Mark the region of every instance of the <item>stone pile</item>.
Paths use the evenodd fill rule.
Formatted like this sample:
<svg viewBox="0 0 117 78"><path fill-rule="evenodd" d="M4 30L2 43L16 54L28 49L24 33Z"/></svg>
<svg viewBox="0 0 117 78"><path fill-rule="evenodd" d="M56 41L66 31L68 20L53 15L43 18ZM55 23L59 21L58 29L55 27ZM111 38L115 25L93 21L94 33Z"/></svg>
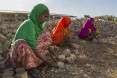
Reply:
<svg viewBox="0 0 117 78"><path fill-rule="evenodd" d="M3 71L3 73L2 78L29 78L27 73L24 68L18 68L16 69L10 68L6 69Z"/></svg>
<svg viewBox="0 0 117 78"><path fill-rule="evenodd" d="M16 22L16 23L5 24L1 24L0 27L0 52L2 50L4 52L8 51L9 48L12 40L13 40L14 35L17 29L21 23L20 22Z"/></svg>
<svg viewBox="0 0 117 78"><path fill-rule="evenodd" d="M69 49L66 49L62 52L64 53L58 56L58 57L62 63L63 62L72 63L76 60L76 56L72 53L71 52Z"/></svg>

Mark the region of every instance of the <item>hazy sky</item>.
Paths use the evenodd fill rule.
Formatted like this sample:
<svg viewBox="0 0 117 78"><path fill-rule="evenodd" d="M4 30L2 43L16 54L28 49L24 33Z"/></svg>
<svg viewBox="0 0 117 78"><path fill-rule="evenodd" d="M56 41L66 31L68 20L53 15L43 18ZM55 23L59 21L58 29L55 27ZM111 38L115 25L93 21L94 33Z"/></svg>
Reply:
<svg viewBox="0 0 117 78"><path fill-rule="evenodd" d="M43 3L47 5L50 11L50 13L55 13L64 14L75 15L73 16L83 17L85 15L89 15L93 17L93 16L108 15L112 15L117 16L117 0L0 0L0 10L9 10L24 11L30 11L33 7L35 5L39 3Z"/></svg>

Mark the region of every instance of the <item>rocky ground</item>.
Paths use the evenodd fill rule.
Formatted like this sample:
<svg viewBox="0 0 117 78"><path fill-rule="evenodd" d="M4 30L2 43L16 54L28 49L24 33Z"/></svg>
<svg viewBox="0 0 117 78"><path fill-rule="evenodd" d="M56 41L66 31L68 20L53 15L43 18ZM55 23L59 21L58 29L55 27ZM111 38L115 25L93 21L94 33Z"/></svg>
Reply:
<svg viewBox="0 0 117 78"><path fill-rule="evenodd" d="M107 44L99 44L91 42L87 42L80 40L76 40L76 42L79 46L78 50L76 49L71 48L67 47L61 48L58 54L62 52L61 50L63 50L67 48L69 48L71 52L72 53L76 55L77 59L73 63L69 64L65 64L64 68L56 69L53 68L49 70L47 75L43 74L45 77L42 78L117 78L117 51L116 53L117 49L117 46L115 46Z"/></svg>
<svg viewBox="0 0 117 78"><path fill-rule="evenodd" d="M63 67L61 67L58 69L52 68L49 70L48 70L46 74L44 73L40 74L43 76L40 78L117 78L117 51L116 53L117 49L117 46L108 44L101 44L88 41L87 42L82 40L77 40L79 39L73 41L77 42L75 44L78 46L74 47L75 46L71 47L59 47L59 51L55 53L57 53L57 55L61 55L65 49L69 49L71 53L76 55L76 60L73 62L69 63L65 63ZM6 78L15 78L13 77L3 77ZM26 77L21 77L24 78ZM1 74L2 76L2 73Z"/></svg>
<svg viewBox="0 0 117 78"><path fill-rule="evenodd" d="M97 23L99 23L98 27L101 32L101 33L97 38L92 41L85 41L73 36L71 39L72 43L72 46L70 47L65 46L63 47L56 47L55 53L56 53L61 60L62 61L66 59L67 61L68 59L68 63L59 62L59 69L53 68L49 69L46 73L41 73L42 78L117 78L117 34L116 36L117 28L117 23L112 24L114 23L101 22L101 26L99 22ZM10 30L12 27L12 29L16 29L17 27L18 26L13 26L11 25L10 27L6 26L2 26L0 30L0 43L1 41L0 48L0 78L28 78L27 75L26 71L23 69L18 69L14 70L13 68L5 69L3 69L4 67L3 61L2 60L6 57L3 57L7 54L4 52L8 51L8 47L11 42L9 42L13 36L14 32L15 31ZM14 75L15 71L17 73ZM74 31L74 30L75 29L71 30ZM4 44L5 46L5 47L3 46ZM8 28L9 30L7 30ZM10 35L7 35L8 34Z"/></svg>

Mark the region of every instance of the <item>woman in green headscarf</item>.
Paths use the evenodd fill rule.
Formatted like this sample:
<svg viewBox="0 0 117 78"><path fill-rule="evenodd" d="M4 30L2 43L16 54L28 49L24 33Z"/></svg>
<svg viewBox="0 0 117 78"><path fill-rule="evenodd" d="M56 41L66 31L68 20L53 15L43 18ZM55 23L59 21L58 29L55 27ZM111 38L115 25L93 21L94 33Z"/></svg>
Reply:
<svg viewBox="0 0 117 78"><path fill-rule="evenodd" d="M35 6L34 7L30 13L27 20L24 21L19 27L16 33L13 41L11 47L10 51L8 57L9 55L7 62L5 63L9 64L8 63L13 67L24 67L28 70L34 70L35 67L39 66L42 62L46 62L46 64L51 64L51 61L49 60L48 59L45 55L48 51L47 52L49 45L50 47L51 42L52 42L50 34L47 31L45 25L46 22L45 22L49 15L49 11L47 7L43 4L39 4Z"/></svg>

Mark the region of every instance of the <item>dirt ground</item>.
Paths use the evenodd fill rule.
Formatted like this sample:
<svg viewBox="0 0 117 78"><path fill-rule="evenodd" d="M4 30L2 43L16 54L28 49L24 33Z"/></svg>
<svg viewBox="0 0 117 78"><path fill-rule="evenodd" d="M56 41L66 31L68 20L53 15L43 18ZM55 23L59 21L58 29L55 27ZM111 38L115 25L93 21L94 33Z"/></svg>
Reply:
<svg viewBox="0 0 117 78"><path fill-rule="evenodd" d="M78 48L77 58L75 62L71 64L65 64L65 68L57 69L53 68L48 71L49 72L45 74L41 74L44 76L41 78L117 78L117 46L112 45L108 44L102 44L94 43L90 41L84 42L86 41L79 40L75 40L75 44L76 42L79 46L80 44L79 50ZM75 54L74 51L74 50L76 50L70 47L65 47L61 48L60 46L60 51L56 53L59 55L60 55L63 50L67 48L68 48L72 51L70 52Z"/></svg>
<svg viewBox="0 0 117 78"><path fill-rule="evenodd" d="M60 47L60 49L57 53L57 55L61 55L64 49L65 50L66 48L70 49L71 53L75 54L77 58L75 62L70 64L66 63L64 68L57 69L53 68L51 68L51 69L46 72L48 73L42 73L41 75L42 77L40 78L117 78L117 46L108 44L95 43L91 41L85 41L77 39L74 39L73 41L80 46L77 52L73 50L77 50L75 48L69 47Z"/></svg>

